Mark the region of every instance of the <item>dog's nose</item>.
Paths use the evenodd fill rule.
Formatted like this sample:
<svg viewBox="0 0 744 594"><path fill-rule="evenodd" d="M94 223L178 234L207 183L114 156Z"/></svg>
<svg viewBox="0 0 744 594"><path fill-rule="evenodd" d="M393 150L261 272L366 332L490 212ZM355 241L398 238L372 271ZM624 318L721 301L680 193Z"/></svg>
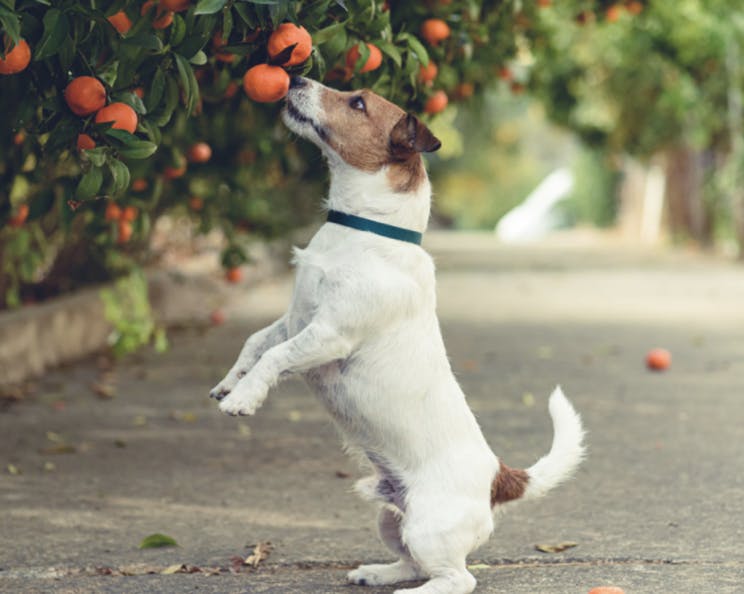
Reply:
<svg viewBox="0 0 744 594"><path fill-rule="evenodd" d="M299 88L303 87L307 84L307 80L302 77L298 76L292 76L290 80L290 88Z"/></svg>

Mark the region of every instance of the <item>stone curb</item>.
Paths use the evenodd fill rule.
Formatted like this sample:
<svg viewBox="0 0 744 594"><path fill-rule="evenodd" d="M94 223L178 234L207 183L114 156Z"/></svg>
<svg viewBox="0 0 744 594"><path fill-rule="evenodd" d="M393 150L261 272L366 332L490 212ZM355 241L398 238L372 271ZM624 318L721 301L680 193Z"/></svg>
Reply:
<svg viewBox="0 0 744 594"><path fill-rule="evenodd" d="M113 327L105 318L100 291L113 285L107 284L84 289L37 305L30 305L17 310L0 312L0 393L7 393L51 368L78 360L102 350L107 346ZM244 269L244 279L237 285L228 286L223 280L216 260L187 272L176 270L151 270L146 272L151 305L158 323L167 328L192 323L209 322L211 312L243 294L245 289L279 274L287 268L290 240L279 240L269 243L256 244L251 251L251 264Z"/></svg>

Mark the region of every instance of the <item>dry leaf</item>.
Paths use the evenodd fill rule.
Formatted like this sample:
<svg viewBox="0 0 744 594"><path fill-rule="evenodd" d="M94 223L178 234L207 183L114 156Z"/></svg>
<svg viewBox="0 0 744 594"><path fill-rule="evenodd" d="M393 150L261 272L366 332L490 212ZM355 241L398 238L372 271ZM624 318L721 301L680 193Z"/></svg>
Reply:
<svg viewBox="0 0 744 594"><path fill-rule="evenodd" d="M288 420L291 422L297 422L301 421L302 417L302 413L300 411L296 410L291 410L288 414Z"/></svg>
<svg viewBox="0 0 744 594"><path fill-rule="evenodd" d="M96 396L102 399L112 399L115 395L115 385L101 381L101 382L92 383L90 387Z"/></svg>
<svg viewBox="0 0 744 594"><path fill-rule="evenodd" d="M192 412L173 411L170 416L174 420L187 423L193 423L197 421L198 417L196 413Z"/></svg>
<svg viewBox="0 0 744 594"><path fill-rule="evenodd" d="M535 545L535 549L541 552L546 553L559 553L571 548L578 546L578 543L572 542L562 542L555 544L539 544Z"/></svg>
<svg viewBox="0 0 744 594"><path fill-rule="evenodd" d="M185 564L174 564L176 565L171 565L160 571L160 574L165 575L170 575L185 572L186 568Z"/></svg>
<svg viewBox="0 0 744 594"><path fill-rule="evenodd" d="M67 454L76 453L77 449L75 446L60 443L60 444L51 447L40 449L39 452L43 455L50 455Z"/></svg>
<svg viewBox="0 0 744 594"><path fill-rule="evenodd" d="M22 474L22 472L19 467L13 464L8 464L6 468L7 468L7 472L11 475L16 476Z"/></svg>
<svg viewBox="0 0 744 594"><path fill-rule="evenodd" d="M261 542L256 544L251 555L248 556L244 561L244 565L249 565L255 568L263 561L268 558L273 548L272 544L269 542Z"/></svg>

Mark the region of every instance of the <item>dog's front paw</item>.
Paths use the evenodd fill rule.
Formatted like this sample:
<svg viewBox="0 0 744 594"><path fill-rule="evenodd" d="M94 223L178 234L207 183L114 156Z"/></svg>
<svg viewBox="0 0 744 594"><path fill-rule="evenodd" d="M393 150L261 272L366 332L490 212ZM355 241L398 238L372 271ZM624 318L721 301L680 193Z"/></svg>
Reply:
<svg viewBox="0 0 744 594"><path fill-rule="evenodd" d="M223 380L218 383L209 393L210 398L213 398L220 401L228 395L229 395L239 381L245 374L245 372L240 372L230 371Z"/></svg>
<svg viewBox="0 0 744 594"><path fill-rule="evenodd" d="M268 391L268 386L262 382L241 380L228 395L218 398L220 400L219 407L221 411L232 416L241 415L253 415L261 405L265 399Z"/></svg>

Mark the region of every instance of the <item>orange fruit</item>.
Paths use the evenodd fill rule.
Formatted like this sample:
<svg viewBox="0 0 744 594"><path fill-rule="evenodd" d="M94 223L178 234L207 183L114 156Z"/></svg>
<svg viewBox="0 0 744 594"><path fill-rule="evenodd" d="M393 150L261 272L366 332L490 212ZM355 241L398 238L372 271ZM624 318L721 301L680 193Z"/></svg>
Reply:
<svg viewBox="0 0 744 594"><path fill-rule="evenodd" d="M122 10L106 18L111 24L121 35L125 35L132 27L132 23L130 19L126 13Z"/></svg>
<svg viewBox="0 0 744 594"><path fill-rule="evenodd" d="M511 80L513 75L512 74L511 70L507 67L503 67L499 69L499 78L502 80L509 81Z"/></svg>
<svg viewBox="0 0 744 594"><path fill-rule="evenodd" d="M96 113L95 122L100 123L113 122L112 129L118 129L125 130L133 134L137 126L137 115L133 109L127 104L119 102L115 102L101 109Z"/></svg>
<svg viewBox="0 0 744 594"><path fill-rule="evenodd" d="M190 198L188 203L190 208L195 211L201 211L204 205L203 199L197 196L194 196Z"/></svg>
<svg viewBox="0 0 744 594"><path fill-rule="evenodd" d="M224 99L230 99L235 96L239 88L238 84L234 81L230 81L227 86L224 93Z"/></svg>
<svg viewBox="0 0 744 594"><path fill-rule="evenodd" d="M424 112L428 114L435 114L444 110L448 103L448 96L443 90L439 90L429 97L424 106Z"/></svg>
<svg viewBox="0 0 744 594"><path fill-rule="evenodd" d="M656 371L662 371L667 369L671 363L671 354L668 350L661 348L654 348L647 353L646 358L646 364L649 369Z"/></svg>
<svg viewBox="0 0 744 594"><path fill-rule="evenodd" d="M521 83L516 81L513 81L510 86L510 89L512 93L516 94L520 94L524 92L525 88L524 84Z"/></svg>
<svg viewBox="0 0 744 594"><path fill-rule="evenodd" d="M65 101L72 112L79 116L86 116L96 112L105 106L106 100L106 92L104 86L97 78L89 76L80 76L73 79L66 87L64 93Z"/></svg>
<svg viewBox="0 0 744 594"><path fill-rule="evenodd" d="M267 47L269 55L272 59L288 47L292 45L295 45L288 60L282 65L287 66L292 66L300 64L306 61L310 55L312 50L312 39L307 30L303 27L298 27L291 23L283 23L270 35Z"/></svg>
<svg viewBox="0 0 744 594"><path fill-rule="evenodd" d="M165 9L177 12L188 10L190 4L189 0L161 0L160 5Z"/></svg>
<svg viewBox="0 0 744 594"><path fill-rule="evenodd" d="M467 99L473 96L475 89L473 84L469 82L463 82L458 84L454 91L455 95L458 99Z"/></svg>
<svg viewBox="0 0 744 594"><path fill-rule="evenodd" d="M122 211L121 215L121 219L125 221L132 222L137 218L138 213L138 209L133 206L126 206Z"/></svg>
<svg viewBox="0 0 744 594"><path fill-rule="evenodd" d="M23 225L27 218L29 213L29 207L27 204L23 204L18 207L15 215L9 217L8 221L8 225L14 228L17 228Z"/></svg>
<svg viewBox="0 0 744 594"><path fill-rule="evenodd" d="M621 15L622 11L622 6L618 4L614 4L607 8L605 15L607 22L614 22L618 21Z"/></svg>
<svg viewBox="0 0 744 594"><path fill-rule="evenodd" d="M289 76L285 70L278 66L273 66L265 64L259 64L249 69L245 74L243 78L243 87L247 95L256 102L274 102L279 100L285 96L289 89Z"/></svg>
<svg viewBox="0 0 744 594"><path fill-rule="evenodd" d="M430 45L437 45L442 41L446 39L450 36L451 32L450 28L444 20L436 18L431 18L423 21L421 28L421 35Z"/></svg>
<svg viewBox="0 0 744 594"><path fill-rule="evenodd" d="M152 25L154 29L166 29L173 21L174 15L173 11L166 9L161 2L161 4L157 5L154 15ZM147 15L151 8L155 4L155 0L147 0L142 6L140 13L143 16Z"/></svg>
<svg viewBox="0 0 744 594"><path fill-rule="evenodd" d="M6 48L5 58L0 58L0 74L4 75L13 74L23 71L27 67L31 60L31 51L29 45L25 40L21 39L12 49L8 50L10 43L6 41L5 50Z"/></svg>
<svg viewBox="0 0 744 594"><path fill-rule="evenodd" d="M238 267L232 267L227 269L225 274L227 282L234 283L239 283L242 279L242 270Z"/></svg>
<svg viewBox="0 0 744 594"><path fill-rule="evenodd" d="M205 142L199 142L192 145L189 149L187 155L189 161L193 163L204 163L210 160L212 153L210 145Z"/></svg>
<svg viewBox="0 0 744 594"><path fill-rule="evenodd" d="M596 587L591 589L588 594L625 594L623 589L618 587L604 586L602 587Z"/></svg>
<svg viewBox="0 0 744 594"><path fill-rule="evenodd" d="M25 142L26 136L26 134L24 130L19 130L13 137L13 144L17 146L21 145Z"/></svg>
<svg viewBox="0 0 744 594"><path fill-rule="evenodd" d="M219 49L227 45L227 41L223 39L221 34L218 32L213 36L212 43L213 41L213 46L216 50L215 57L219 60L226 63L233 63L237 56L234 54L226 52L220 52Z"/></svg>
<svg viewBox="0 0 744 594"><path fill-rule="evenodd" d="M537 0L537 3L538 7L543 8L550 7L552 3L552 0Z"/></svg>
<svg viewBox="0 0 744 594"><path fill-rule="evenodd" d="M372 44L366 42L366 45L370 52L368 59L361 68L359 72L364 73L376 70L382 64L382 54L379 48ZM355 67L360 57L360 51L358 45L354 45L347 53L346 58L347 67L353 70Z"/></svg>
<svg viewBox="0 0 744 594"><path fill-rule="evenodd" d="M147 189L149 183L145 179L141 178L137 178L132 181L131 185L131 189L136 192L141 192Z"/></svg>
<svg viewBox="0 0 744 594"><path fill-rule="evenodd" d="M187 168L186 164L176 167L170 166L166 166L163 171L164 178L171 180L179 178L183 176L186 172Z"/></svg>
<svg viewBox="0 0 744 594"><path fill-rule="evenodd" d="M126 243L130 240L133 233L133 227L130 221L120 219L117 223L117 243L122 244Z"/></svg>
<svg viewBox="0 0 744 594"><path fill-rule="evenodd" d="M84 133L78 134L76 145L78 151L89 150L95 148L96 144L92 137Z"/></svg>
<svg viewBox="0 0 744 594"><path fill-rule="evenodd" d="M636 0L626 3L626 8L629 13L633 15L637 15L641 13L644 7L642 3Z"/></svg>
<svg viewBox="0 0 744 594"><path fill-rule="evenodd" d="M114 202L109 202L106 207L104 215L105 220L109 222L118 220L121 218L122 212L121 208Z"/></svg>
<svg viewBox="0 0 744 594"><path fill-rule="evenodd" d="M143 87L137 87L133 89L133 93L142 100L144 97L145 92Z"/></svg>
<svg viewBox="0 0 744 594"><path fill-rule="evenodd" d="M438 73L438 68L436 64L431 60L430 60L427 66L420 66L419 73L419 80L426 84L432 83L436 77Z"/></svg>

